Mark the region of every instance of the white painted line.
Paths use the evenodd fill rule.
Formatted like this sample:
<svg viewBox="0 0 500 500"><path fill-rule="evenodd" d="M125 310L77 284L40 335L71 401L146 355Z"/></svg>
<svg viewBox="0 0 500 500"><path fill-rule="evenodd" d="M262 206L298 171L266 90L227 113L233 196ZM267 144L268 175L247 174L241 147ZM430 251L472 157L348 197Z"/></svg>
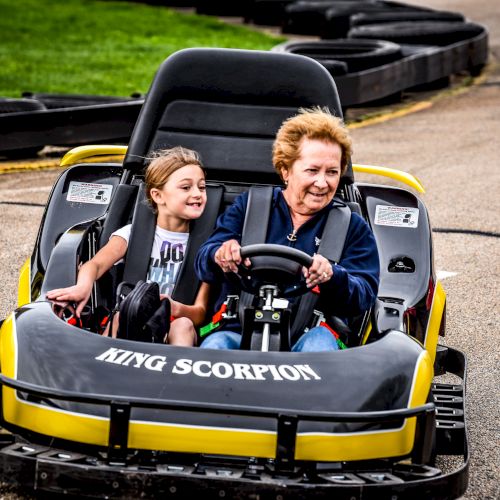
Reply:
<svg viewBox="0 0 500 500"><path fill-rule="evenodd" d="M443 280L450 277L456 276L459 273L454 272L444 271L437 271L437 276L438 280Z"/></svg>

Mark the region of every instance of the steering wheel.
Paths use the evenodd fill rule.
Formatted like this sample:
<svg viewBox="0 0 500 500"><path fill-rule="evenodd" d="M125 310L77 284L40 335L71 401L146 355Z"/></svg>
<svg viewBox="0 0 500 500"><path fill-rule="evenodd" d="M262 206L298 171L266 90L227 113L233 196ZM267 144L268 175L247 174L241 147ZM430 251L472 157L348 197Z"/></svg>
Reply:
<svg viewBox="0 0 500 500"><path fill-rule="evenodd" d="M251 265L247 267L240 263L238 275L242 288L249 293L255 294L263 284L272 284L278 287L283 297L292 297L304 294L308 289L305 278L302 272L303 267L309 268L313 261L312 257L304 252L294 248L275 244L253 244L241 248L242 263L246 258L251 258Z"/></svg>

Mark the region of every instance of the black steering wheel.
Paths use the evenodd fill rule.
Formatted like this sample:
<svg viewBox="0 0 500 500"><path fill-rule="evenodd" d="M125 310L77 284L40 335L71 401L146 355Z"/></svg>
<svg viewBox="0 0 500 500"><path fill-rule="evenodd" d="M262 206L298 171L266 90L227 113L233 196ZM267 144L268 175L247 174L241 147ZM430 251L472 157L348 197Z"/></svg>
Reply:
<svg viewBox="0 0 500 500"><path fill-rule="evenodd" d="M272 284L278 287L283 297L292 297L304 294L308 291L305 278L302 272L303 267L309 268L312 264L313 260L311 256L300 250L290 247L274 244L255 244L242 247L241 251L242 263L247 258L251 258L251 264L248 268L241 263L238 267L238 275L242 288L249 293L255 294L263 284Z"/></svg>

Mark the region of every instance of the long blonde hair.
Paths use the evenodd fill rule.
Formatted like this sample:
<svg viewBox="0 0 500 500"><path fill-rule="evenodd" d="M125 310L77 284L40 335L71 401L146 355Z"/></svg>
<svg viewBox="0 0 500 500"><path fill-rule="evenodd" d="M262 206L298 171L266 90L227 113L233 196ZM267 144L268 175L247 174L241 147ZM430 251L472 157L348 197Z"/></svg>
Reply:
<svg viewBox="0 0 500 500"><path fill-rule="evenodd" d="M188 165L198 165L203 171L203 166L199 154L192 150L179 146L171 148L159 150L155 151L149 158L150 162L145 172L145 186L147 198L152 207L156 210L156 204L151 196L151 190L155 188L161 190L172 174L181 168Z"/></svg>

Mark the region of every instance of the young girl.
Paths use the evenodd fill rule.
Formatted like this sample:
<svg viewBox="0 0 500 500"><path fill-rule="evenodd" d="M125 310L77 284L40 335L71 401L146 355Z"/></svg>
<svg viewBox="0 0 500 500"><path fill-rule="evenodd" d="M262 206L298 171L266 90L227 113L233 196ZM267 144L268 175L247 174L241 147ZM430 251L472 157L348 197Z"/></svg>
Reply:
<svg viewBox="0 0 500 500"><path fill-rule="evenodd" d="M145 187L147 196L157 215L157 223L147 279L159 283L161 296L163 300L171 295L181 266L188 240L190 221L198 218L202 215L206 202L205 176L199 156L196 152L180 147L159 151L146 169L145 178ZM127 225L113 233L108 243L80 268L76 285L66 288L51 290L46 295L48 299L63 303L76 302L75 314L78 318L89 298L95 281L126 255L132 225ZM205 317L208 300L209 285L203 282L193 305L186 305L171 299L171 315L176 318L171 324L169 334L165 341L173 345L192 346L196 344L196 332L194 326L200 325ZM117 330L118 320L115 314L112 329L113 333Z"/></svg>

